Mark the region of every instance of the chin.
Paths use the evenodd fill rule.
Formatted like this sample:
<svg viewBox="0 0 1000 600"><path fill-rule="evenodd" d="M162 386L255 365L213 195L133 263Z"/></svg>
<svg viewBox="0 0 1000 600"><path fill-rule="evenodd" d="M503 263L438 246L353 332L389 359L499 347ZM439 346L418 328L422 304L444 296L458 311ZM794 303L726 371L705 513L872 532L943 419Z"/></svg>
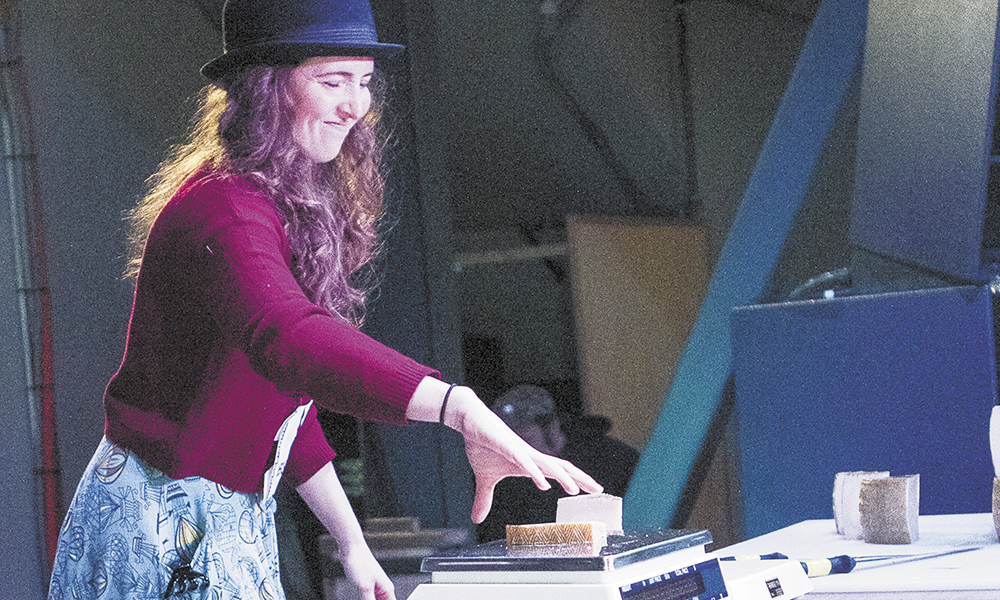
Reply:
<svg viewBox="0 0 1000 600"><path fill-rule="evenodd" d="M341 154L342 144L337 144L336 147L331 147L323 148L322 150L304 151L304 154L313 162L317 164L325 164L333 161Z"/></svg>

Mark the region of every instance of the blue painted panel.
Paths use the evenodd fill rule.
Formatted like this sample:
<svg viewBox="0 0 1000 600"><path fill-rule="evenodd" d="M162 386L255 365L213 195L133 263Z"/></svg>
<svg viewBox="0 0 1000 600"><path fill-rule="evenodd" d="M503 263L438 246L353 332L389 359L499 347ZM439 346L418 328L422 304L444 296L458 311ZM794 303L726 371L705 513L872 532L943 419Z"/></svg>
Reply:
<svg viewBox="0 0 1000 600"><path fill-rule="evenodd" d="M745 536L754 537L803 520L833 518L831 496L836 472L879 469L895 475L920 474L920 514L942 514L990 512L993 472L989 449L988 423L992 407L997 404L997 384L991 299L988 288L969 286L741 307L733 311L734 369L742 475Z"/></svg>

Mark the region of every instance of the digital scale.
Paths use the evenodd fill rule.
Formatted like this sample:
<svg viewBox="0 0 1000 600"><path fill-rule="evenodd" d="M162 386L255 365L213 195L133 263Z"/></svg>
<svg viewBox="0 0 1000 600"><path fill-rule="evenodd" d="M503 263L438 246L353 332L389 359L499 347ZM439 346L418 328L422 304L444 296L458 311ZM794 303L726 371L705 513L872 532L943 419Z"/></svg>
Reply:
<svg viewBox="0 0 1000 600"><path fill-rule="evenodd" d="M796 598L813 589L798 560L784 560L720 562L714 554L705 552L705 545L712 541L708 531L682 530L658 530L654 531L628 531L621 535L609 535L607 545L595 552L587 543L555 546L528 546L508 548L504 540L444 552L422 559L421 571L431 574L431 582L418 585L408 600L621 600L767 600Z"/></svg>

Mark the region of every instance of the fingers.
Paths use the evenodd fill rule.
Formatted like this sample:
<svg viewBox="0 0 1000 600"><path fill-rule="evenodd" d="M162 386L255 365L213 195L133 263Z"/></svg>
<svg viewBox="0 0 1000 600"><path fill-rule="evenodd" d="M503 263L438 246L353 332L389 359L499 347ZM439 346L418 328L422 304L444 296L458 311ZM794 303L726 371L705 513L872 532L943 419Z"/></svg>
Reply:
<svg viewBox="0 0 1000 600"><path fill-rule="evenodd" d="M520 438L501 421L497 415L489 411L488 415L478 420L470 419L462 429L468 459L476 478L476 489L472 513L472 521L477 524L484 521L491 508L493 491L500 479L511 476L525 476L530 478L539 489L548 491L552 486L548 479L554 480L569 494L574 495L584 491L591 493L600 493L604 489L595 480L568 461L542 453Z"/></svg>
<svg viewBox="0 0 1000 600"><path fill-rule="evenodd" d="M473 447L469 454L476 478L476 487L471 517L474 523L481 523L487 517L492 506L493 494L496 484L502 479L509 476L530 476L539 489L546 490L552 487L547 478L555 479L568 494L574 495L584 491L590 493L602 493L603 487L587 474L568 461L536 452L534 456L528 455L502 461L494 452L486 456ZM493 468L485 468L483 464L490 464ZM507 466L503 467L502 462L506 462Z"/></svg>
<svg viewBox="0 0 1000 600"><path fill-rule="evenodd" d="M347 552L341 555L340 560L344 568L345 573L358 589L359 595L362 600L395 600L394 584L378 563L366 544L352 552Z"/></svg>
<svg viewBox="0 0 1000 600"><path fill-rule="evenodd" d="M589 493L603 493L603 487L590 476L570 462L559 458L543 454L539 454L537 462L547 478L555 480L568 494L575 495L583 491Z"/></svg>
<svg viewBox="0 0 1000 600"><path fill-rule="evenodd" d="M537 461L530 458L522 458L518 460L519 466L523 469L525 474L531 478L539 490L547 490L551 488L551 484L548 480L549 474L544 471L542 467ZM558 477L553 477L562 484L564 482ZM545 457L546 455L539 453L539 455Z"/></svg>
<svg viewBox="0 0 1000 600"><path fill-rule="evenodd" d="M568 461L562 460L562 466L568 474L573 480L579 491L583 491L589 493L603 493L603 486L586 473ZM577 493L572 491L563 486L567 493Z"/></svg>
<svg viewBox="0 0 1000 600"><path fill-rule="evenodd" d="M471 516L474 523L478 524L483 522L488 514L492 506L493 494L494 489L498 480L490 482L481 481L477 476L475 497Z"/></svg>
<svg viewBox="0 0 1000 600"><path fill-rule="evenodd" d="M363 589L359 588L360 595L363 600L395 600L394 592L391 588L387 589L377 586L374 588Z"/></svg>
<svg viewBox="0 0 1000 600"><path fill-rule="evenodd" d="M394 585L386 575L384 580L377 579L371 583L373 585L358 586L360 595L363 600L395 600Z"/></svg>
<svg viewBox="0 0 1000 600"><path fill-rule="evenodd" d="M547 475L558 482L565 492L571 495L575 495L580 492L580 488L575 481L567 472L564 468L560 468L557 470L551 470Z"/></svg>
<svg viewBox="0 0 1000 600"><path fill-rule="evenodd" d="M377 587L375 594L375 600L395 600L394 588L391 582L387 588Z"/></svg>

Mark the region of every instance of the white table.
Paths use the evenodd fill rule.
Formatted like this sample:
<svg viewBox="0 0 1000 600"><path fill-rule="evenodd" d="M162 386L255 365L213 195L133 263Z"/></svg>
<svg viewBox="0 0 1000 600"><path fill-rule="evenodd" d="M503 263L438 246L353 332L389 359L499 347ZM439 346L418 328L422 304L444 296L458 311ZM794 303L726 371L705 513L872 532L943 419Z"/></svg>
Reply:
<svg viewBox="0 0 1000 600"><path fill-rule="evenodd" d="M796 559L821 558L846 554L855 557L904 554L911 555L975 548L970 551L921 560L894 564L888 561L861 563L850 573L810 579L816 589L804 597L808 599L823 600L858 599L862 598L903 600L914 599L1000 599L1000 546L991 514L920 516L919 521L919 538L915 543L906 545L887 545L869 544L859 540L849 540L837 534L833 519L805 521L765 535L717 550L718 556L757 555L778 552Z"/></svg>

